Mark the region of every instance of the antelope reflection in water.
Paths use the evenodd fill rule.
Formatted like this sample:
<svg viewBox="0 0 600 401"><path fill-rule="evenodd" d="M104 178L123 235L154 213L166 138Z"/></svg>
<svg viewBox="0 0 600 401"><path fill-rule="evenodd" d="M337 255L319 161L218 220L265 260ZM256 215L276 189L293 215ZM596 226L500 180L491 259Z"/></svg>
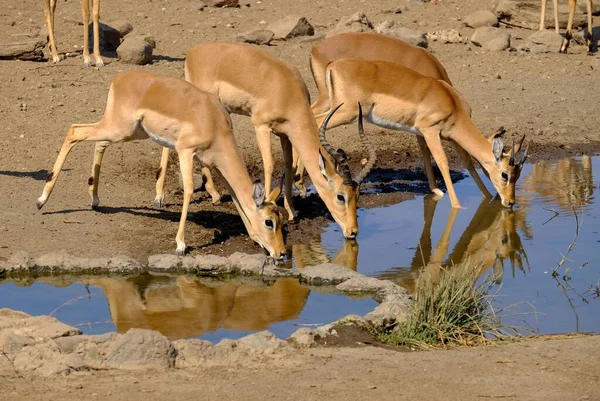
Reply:
<svg viewBox="0 0 600 401"><path fill-rule="evenodd" d="M570 211L573 205L581 205L590 204L594 192L595 186L592 175L592 169L591 158L587 155L582 155L581 160L571 159L563 159L556 162L541 161L533 165L531 171L523 181L522 186L527 191L542 199L546 203L554 204L560 207L561 209Z"/></svg>
<svg viewBox="0 0 600 401"><path fill-rule="evenodd" d="M522 271L530 267L517 228L521 229L528 238L532 237L531 230L525 219L525 213L522 209L510 210L502 207L499 202L483 198L474 216L448 256L450 244L450 238L457 215L461 213L460 209L451 209L445 227L436 247L432 248L431 229L436 207L438 203L431 194L424 197L424 227L413 258L409 267L400 267L391 269L378 276L382 279L388 279L395 282L414 294L417 277L424 272L428 272L437 281L444 269L467 260L482 266L478 275L493 267L494 279L498 283L502 281L504 270L504 262L508 259L511 263L513 277L515 273L515 266Z"/></svg>
<svg viewBox="0 0 600 401"><path fill-rule="evenodd" d="M279 279L271 285L252 284L236 282L202 282L196 278L182 276L174 277L143 275L129 279L103 278L90 280L90 284L100 287L106 295L112 319L118 331L123 333L132 328L144 328L158 331L171 339L194 337L221 328L243 331L262 330L277 322L296 318L302 310L308 297L310 290L300 285L298 280L290 278Z"/></svg>
<svg viewBox="0 0 600 401"><path fill-rule="evenodd" d="M354 271L357 271L359 246L357 240L345 240L340 249L333 258L329 258L325 249L324 249L320 238L314 238L305 244L293 244L291 247L294 265L298 268L326 263L331 263L344 266ZM288 259L289 267L291 267L292 260Z"/></svg>

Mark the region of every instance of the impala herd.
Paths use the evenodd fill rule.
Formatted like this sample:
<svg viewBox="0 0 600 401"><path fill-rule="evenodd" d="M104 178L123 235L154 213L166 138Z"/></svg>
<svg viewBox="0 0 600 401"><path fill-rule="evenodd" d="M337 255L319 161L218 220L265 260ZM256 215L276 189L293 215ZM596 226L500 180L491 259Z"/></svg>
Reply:
<svg viewBox="0 0 600 401"><path fill-rule="evenodd" d="M176 254L186 253L184 230L189 205L194 188L193 167L195 159L200 163L207 191L217 203L221 196L214 187L210 168L218 169L251 238L266 250L272 258L282 259L286 253L282 230L284 219L275 203L282 192L289 220L297 216L293 203L293 185L305 196L304 171L308 174L315 189L346 238L353 239L358 235L357 204L362 183L376 164L376 149L362 128L363 119L381 127L416 135L423 159L430 190L438 198L444 195L437 185L431 161L432 156L440 170L453 208L461 207L453 187L442 140L449 141L459 156L485 198L491 195L475 169L473 158L477 161L497 192L503 206L511 207L516 203L515 186L527 157L529 145L524 146L524 138L510 144L506 153L503 127L486 138L474 125L468 103L453 86L443 65L427 50L384 35L373 33L346 33L331 37L316 44L310 53L310 68L319 95L312 105L307 87L297 68L257 46L237 43L203 43L187 52L184 70L185 80L141 71L123 72L115 77L109 89L105 113L99 122L91 124L73 124L69 129L53 169L37 202L38 210L47 202L68 154L76 143L87 140L96 142L89 187L92 209L99 206L98 188L104 151L110 144L149 138L164 148L157 175L155 205L163 207L165 181L170 148L177 152L184 189L182 213L176 238ZM233 134L229 112L249 116L255 129L258 146L263 161L265 186L252 182ZM359 172L351 172L346 151L332 147L326 136L326 129L356 122L358 126L356 138L366 152L366 161ZM279 137L283 154L284 177L273 187L274 160L271 150L271 133ZM53 62L59 61L53 34L55 0L44 0ZM98 27L100 0L93 0L95 65L101 67ZM82 0L84 20L84 65L90 65L88 45L89 2Z"/></svg>

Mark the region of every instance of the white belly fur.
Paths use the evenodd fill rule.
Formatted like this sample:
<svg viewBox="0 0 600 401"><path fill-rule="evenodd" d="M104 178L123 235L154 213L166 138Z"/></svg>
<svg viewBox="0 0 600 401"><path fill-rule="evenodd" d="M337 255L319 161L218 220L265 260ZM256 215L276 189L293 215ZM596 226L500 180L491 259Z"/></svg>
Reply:
<svg viewBox="0 0 600 401"><path fill-rule="evenodd" d="M171 149L175 149L175 145L174 142L168 139L155 134L151 132L142 124L142 127L151 139L161 146L166 147Z"/></svg>
<svg viewBox="0 0 600 401"><path fill-rule="evenodd" d="M371 123L382 127L394 130L402 131L418 135L423 136L422 132L416 128L408 125L400 124L383 119L376 116L373 112L373 107L365 117L366 120Z"/></svg>

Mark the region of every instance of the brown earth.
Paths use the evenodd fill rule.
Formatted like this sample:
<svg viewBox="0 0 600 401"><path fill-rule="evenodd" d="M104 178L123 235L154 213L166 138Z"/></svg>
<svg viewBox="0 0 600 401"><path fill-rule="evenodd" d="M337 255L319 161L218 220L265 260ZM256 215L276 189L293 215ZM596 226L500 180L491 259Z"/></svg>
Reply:
<svg viewBox="0 0 600 401"><path fill-rule="evenodd" d="M242 360L238 364L198 369L181 369L164 372L136 372L112 371L76 372L66 377L56 376L45 378L30 376L18 376L7 367L0 370L0 392L2 401L59 400L163 400L167 399L250 400L281 399L324 400L476 400L495 399L560 401L567 400L600 400L600 370L596 359L600 336L565 339L536 339L514 344L418 352L399 352L370 347L319 348L298 351L291 354L265 359Z"/></svg>
<svg viewBox="0 0 600 401"><path fill-rule="evenodd" d="M185 51L200 41L234 40L236 33L256 28L262 20L269 23L289 14L305 15L316 28L315 37L274 43L268 50L298 67L315 97L314 87L308 66L308 54L314 42L335 25L341 17L363 10L374 23L389 19L425 32L453 28L470 37L472 29L460 26L459 19L476 10L491 7L491 1L442 1L435 6L386 0L305 1L279 0L252 1L249 7L192 11L186 8L192 2L181 0L145 2L109 0L102 1L102 18L107 21L127 19L140 32L153 34L157 42L153 64L141 67L123 64L110 55L103 56L108 65L100 70L83 68L81 54L82 34L80 5L76 0L58 2L56 18L56 32L59 50L67 58L56 65L44 62L0 61L0 114L3 130L0 140L0 209L0 258L6 258L19 249L39 254L59 249L86 256L104 256L123 254L143 259L150 254L173 252L181 201L174 167L170 169L165 210L153 208L155 170L159 161L159 147L150 141L112 146L107 152L102 173L100 212L89 209L87 187L93 144L84 143L74 147L49 203L40 213L34 205L70 124L98 121L102 114L110 81L119 72L138 68L182 77ZM589 68L592 58L581 52L582 46L572 46L568 55L553 54L533 55L514 52L487 52L471 45L430 43L431 50L442 61L455 85L471 103L475 123L487 135L503 124L511 135L527 134L532 141L532 160L600 150L599 114L597 108L599 72ZM188 219L186 238L192 252L226 254L236 251L258 252L259 248L249 240L231 202L213 207L203 193L197 196ZM424 175L410 173L420 164L415 137L369 126L368 130L377 146L379 154L378 166L389 176L410 182ZM24 34L37 33L43 23L43 10L39 0L3 1L0 10L0 37L3 42L17 41ZM322 202L315 196L305 201L298 200L299 222L288 227L288 244L316 234L328 221ZM234 116L235 133L251 171L257 178L262 176L258 153L252 128L247 117ZM355 126L331 130L331 141L351 155L353 164L360 160ZM405 193L361 196L360 207L369 207L401 201L426 188L422 185ZM518 46L532 31L510 28L514 46ZM389 12L400 7L401 14Z"/></svg>

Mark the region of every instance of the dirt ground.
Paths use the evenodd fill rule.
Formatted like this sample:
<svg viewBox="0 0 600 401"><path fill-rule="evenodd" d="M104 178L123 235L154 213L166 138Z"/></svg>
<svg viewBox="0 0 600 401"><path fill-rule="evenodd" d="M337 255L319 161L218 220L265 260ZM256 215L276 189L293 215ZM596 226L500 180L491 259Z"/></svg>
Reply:
<svg viewBox="0 0 600 401"><path fill-rule="evenodd" d="M170 169L167 185L167 206L163 211L152 207L155 174L159 161L160 148L151 141L115 145L107 151L101 177L101 211L90 210L87 188L93 145L87 142L74 147L51 199L41 212L34 205L70 124L98 121L102 114L110 81L119 72L138 68L182 77L185 51L201 41L234 40L236 33L252 29L290 14L303 15L317 28L315 37L274 43L268 50L298 67L315 97L314 85L308 67L308 54L315 40L322 37L342 17L362 10L375 23L388 19L425 32L453 28L470 37L471 28L461 27L459 19L478 9L491 8L491 1L469 0L442 0L435 6L389 0L284 0L242 1L242 8L190 11L188 0L125 1L102 0L102 20L128 20L138 32L152 33L158 42L153 63L142 68L124 64L105 54L106 68L83 69L81 53L82 35L80 4L75 0L58 1L56 20L57 46L66 59L56 65L44 62L0 61L0 119L4 131L0 137L0 258L7 258L19 249L39 254L59 249L86 256L129 255L143 260L149 254L174 252L181 200L174 168ZM590 69L591 57L573 47L570 54L529 55L516 52L486 52L472 45L431 43L430 49L442 61L455 85L471 103L475 123L486 136L503 124L510 136L526 133L532 141L532 160L600 150L600 139L597 84L600 72ZM231 201L213 207L200 192L191 208L185 235L192 253L230 254L234 251L259 252L259 248L249 240ZM415 137L368 126L378 150L378 168L411 182L415 174L402 175L420 165ZM4 42L17 41L25 34L37 33L44 24L40 0L0 1L0 37ZM299 221L287 227L288 244L316 235L328 221L323 203L315 196L298 202ZM253 176L263 177L253 129L247 117L234 116L235 133ZM360 157L355 126L330 130L331 143L346 150L355 166ZM397 202L425 189L422 185L408 192L361 196L361 208ZM532 31L510 28L515 47ZM400 7L402 13L389 12Z"/></svg>
<svg viewBox="0 0 600 401"><path fill-rule="evenodd" d="M441 351L399 352L370 347L348 348L323 348L304 350L266 360L243 360L237 365L177 370L168 372L147 372L101 371L46 378L17 376L9 370L0 371L0 392L3 401L58 400L163 400L167 399L250 400L280 399L327 400L473 400L500 399L557 401L570 400L600 400L600 370L597 364L597 351L600 346L600 336L553 340L529 340L521 343Z"/></svg>

